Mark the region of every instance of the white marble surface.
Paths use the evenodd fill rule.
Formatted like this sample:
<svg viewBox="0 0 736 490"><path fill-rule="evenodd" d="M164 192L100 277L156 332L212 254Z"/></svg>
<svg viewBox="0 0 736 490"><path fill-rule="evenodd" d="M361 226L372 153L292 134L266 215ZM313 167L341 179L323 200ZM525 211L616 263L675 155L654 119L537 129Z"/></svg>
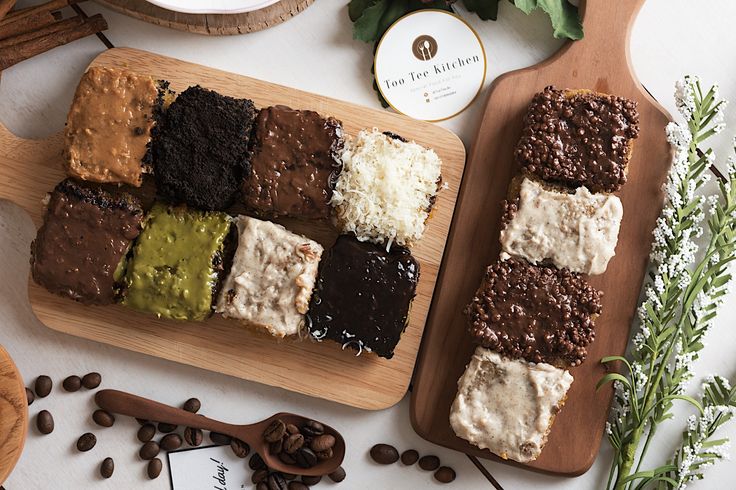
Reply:
<svg viewBox="0 0 736 490"><path fill-rule="evenodd" d="M391 442L401 449L416 448L422 453L435 453L459 472L453 488L489 488L488 484L464 456L423 441L410 429L407 398L391 409L378 412L361 411L55 333L42 326L31 313L26 294L28 247L34 232L30 220L10 204L0 202L0 341L10 352L28 381L43 373L51 374L57 384L68 374L99 370L104 375L104 386L128 390L175 404L194 394L203 400L206 414L235 422L248 422L281 410L299 411L331 422L345 432L350 448L345 464L349 477L340 489L396 489L438 487L429 474L414 468L378 467L368 460L367 449L376 442ZM371 106L378 106L369 79L371 47L352 40L344 1L322 0L294 19L264 32L236 37L210 38L164 29L118 15L92 3L83 4L88 14L102 12L111 24L107 35L115 45L136 47ZM143 464L137 459L136 422L122 419L111 429L95 429L89 417L93 405L90 393L66 394L56 387L51 397L32 404L31 415L44 407L54 412L57 430L44 438L32 429L21 461L5 485L7 490L169 488L165 477L149 483L145 478ZM720 80L724 96L736 100L736 59L731 48L736 45L736 1L648 0L633 30L632 59L639 76L655 97L672 110L672 82L686 73L698 74L707 82ZM61 130L76 82L90 60L104 47L93 37L53 51L5 71L0 82L0 121L21 137L41 137ZM532 64L552 53L561 42L552 39L546 20L539 14L527 17L502 1L500 22L484 22L468 17L482 36L489 58L489 81L502 72ZM489 462L485 464L506 489L540 488L567 489L601 488L608 470L610 455L606 441L594 467L582 477L571 479L544 476ZM731 324L736 308L736 295L731 295L713 332L702 360L695 366L700 376L715 372L734 378L736 333ZM467 145L471 145L482 105L480 101L464 114L442 124L458 133ZM735 465L726 462L710 470L707 481L690 486L701 489L734 489ZM678 422L662 428L662 437L650 452L657 460L669 455L682 427ZM73 447L79 434L94 429L100 442L92 452L80 454ZM100 481L96 467L105 456L113 456L118 466L112 480ZM729 151L730 137L722 136L715 145L723 157ZM736 107L728 119L731 134L736 133ZM723 434L736 438L736 424Z"/></svg>

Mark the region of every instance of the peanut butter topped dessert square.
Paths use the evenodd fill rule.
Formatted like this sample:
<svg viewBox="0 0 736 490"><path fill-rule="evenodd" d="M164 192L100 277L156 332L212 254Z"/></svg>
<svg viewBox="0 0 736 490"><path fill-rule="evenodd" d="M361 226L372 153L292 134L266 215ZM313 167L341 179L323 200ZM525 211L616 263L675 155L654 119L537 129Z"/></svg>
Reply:
<svg viewBox="0 0 736 490"><path fill-rule="evenodd" d="M155 115L169 98L167 83L154 81L152 77L110 68L92 67L83 76L78 86L66 123L64 152L66 169L69 175L84 180L106 183L119 183L140 186L151 139L151 130L155 123Z"/></svg>
<svg viewBox="0 0 736 490"><path fill-rule="evenodd" d="M86 304L105 305L114 303L118 299L119 284L125 271L125 257L133 241L140 234L143 212L138 201L127 193L108 193L95 186L84 185L68 179L58 184L50 196L43 223L31 245L31 271L34 281L54 293L71 298Z"/></svg>
<svg viewBox="0 0 736 490"><path fill-rule="evenodd" d="M501 232L502 259L511 256L525 259L534 265L549 262L559 268L567 268L574 272L589 274L602 274L606 270L609 260L614 256L623 212L623 207L619 198L609 194L593 194L584 186L576 189L574 193L565 192L524 177L520 183L511 184L516 198L505 204L504 227Z"/></svg>
<svg viewBox="0 0 736 490"><path fill-rule="evenodd" d="M636 102L620 97L592 92L587 90L558 90L551 86L534 96L526 114L521 138L515 149L515 159L525 172L547 182L563 184L574 187L585 186L592 192L616 192L626 181L626 173L634 139L639 135L639 116Z"/></svg>
<svg viewBox="0 0 736 490"><path fill-rule="evenodd" d="M327 219L331 212L330 201L333 194L334 183L341 168L339 155L343 147L342 129L341 122L333 118L324 118L316 112L307 110L295 110L285 106L273 106L261 110L256 118L251 147L251 171L243 183L243 194L246 206L258 215L268 217L288 216L300 218Z"/></svg>
<svg viewBox="0 0 736 490"><path fill-rule="evenodd" d="M521 360L511 360L497 353L479 346L472 357L463 375L458 381L458 391L450 412L450 424L457 436L462 438L482 449L487 449L502 458L522 462L533 461L540 455L556 415L562 408L573 379L568 371L543 363L534 364Z"/></svg>
<svg viewBox="0 0 736 490"><path fill-rule="evenodd" d="M275 337L293 336L299 333L304 324L304 315L308 309L323 249L318 243L289 231L280 225L246 216L238 216L236 220L239 238L231 270L223 285L216 311L226 317L242 320L246 323L265 330Z"/></svg>

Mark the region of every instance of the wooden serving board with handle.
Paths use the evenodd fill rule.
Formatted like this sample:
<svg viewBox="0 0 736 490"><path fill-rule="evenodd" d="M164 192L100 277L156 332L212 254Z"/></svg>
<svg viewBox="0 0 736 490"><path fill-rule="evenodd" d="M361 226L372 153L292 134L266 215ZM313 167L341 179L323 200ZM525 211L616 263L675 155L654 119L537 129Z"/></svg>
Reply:
<svg viewBox="0 0 736 490"><path fill-rule="evenodd" d="M435 443L480 457L503 461L486 450L481 450L454 435L448 421L449 411L457 390L456 384L474 349L462 311L470 301L481 280L486 266L495 261L500 251L499 234L502 212L501 202L505 199L509 182L518 171L513 158L514 147L521 134L523 116L534 94L551 84L559 88L586 89L627 97L639 102L641 133L635 142L626 185L618 194L623 202L624 215L615 256L604 275L590 277L591 284L603 292L603 312L596 322L596 339L590 347L587 361L571 371L574 381L564 408L557 416L547 444L538 460L523 466L529 469L569 476L579 475L589 469L598 453L612 396L610 385L596 392L596 383L606 371L599 361L603 357L625 352L648 260L652 231L663 202L661 188L670 166L670 151L663 131L670 117L644 88L632 72L628 45L631 26L644 0L589 0L583 3L585 36L583 40L569 43L549 59L537 65L503 75L492 83L484 115L470 154L426 331L414 381L411 409L412 425L421 436Z"/></svg>
<svg viewBox="0 0 736 490"><path fill-rule="evenodd" d="M28 408L24 384L21 376L7 351L0 344L0 485L4 482L20 457L28 429Z"/></svg>
<svg viewBox="0 0 736 490"><path fill-rule="evenodd" d="M204 322L177 322L139 313L121 306L91 307L49 293L29 280L29 297L33 310L40 321L52 329L96 341L365 409L382 409L397 403L404 395L410 382L446 241L465 162L465 151L462 142L451 132L435 125L270 83L213 69L134 49L116 48L102 53L92 64L130 69L170 81L172 89L179 92L191 85L199 84L230 96L251 98L259 108L277 104L316 111L342 120L347 134L355 135L360 129L376 127L399 134L435 150L443 161L443 180L449 186L439 193L436 209L423 237L412 250L421 267L421 275L408 326L391 360L364 354L358 357L334 343L279 341L241 326L238 322L215 316ZM61 132L45 140L20 140L0 125L0 198L11 200L26 210L39 226L43 211L42 199L64 176L61 157L63 140ZM288 221L287 227L330 246L338 234L329 225L310 222Z"/></svg>

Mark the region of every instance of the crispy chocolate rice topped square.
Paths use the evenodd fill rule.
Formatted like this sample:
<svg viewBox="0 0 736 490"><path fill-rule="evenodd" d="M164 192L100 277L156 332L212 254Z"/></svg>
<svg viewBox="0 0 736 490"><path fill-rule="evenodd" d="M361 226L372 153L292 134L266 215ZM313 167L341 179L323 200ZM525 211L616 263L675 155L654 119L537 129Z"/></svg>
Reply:
<svg viewBox="0 0 736 490"><path fill-rule="evenodd" d="M255 113L253 101L225 96L198 86L187 89L178 96L165 113L161 123L155 130L152 148L154 171L158 193L173 203L184 203L203 210L222 210L230 206L235 200L243 178L248 173L248 143Z"/></svg>
<svg viewBox="0 0 736 490"><path fill-rule="evenodd" d="M308 325L312 336L318 340L329 339L361 352L363 350L375 352L380 357L391 358L406 326L410 305L415 293L419 275L419 265L407 248L394 245L388 253L383 246L362 242L350 235L342 235L322 259L318 281L312 298L308 315Z"/></svg>
<svg viewBox="0 0 736 490"><path fill-rule="evenodd" d="M639 135L639 116L636 102L620 97L586 91L558 90L550 86L535 95L526 114L521 138L515 149L516 162L528 173L546 181L577 187L584 185L593 192L616 192L626 181L626 169L631 152L633 140Z"/></svg>
<svg viewBox="0 0 736 490"><path fill-rule="evenodd" d="M532 265L522 260L512 258L507 260L500 260L487 268L484 278L472 301L466 308L471 333L478 343L510 358L522 358L535 363L543 362L559 366L574 366L580 364L587 355L586 347L594 339L594 320L601 312L601 293L592 287L579 275L571 272L567 268L559 269L552 266Z"/></svg>

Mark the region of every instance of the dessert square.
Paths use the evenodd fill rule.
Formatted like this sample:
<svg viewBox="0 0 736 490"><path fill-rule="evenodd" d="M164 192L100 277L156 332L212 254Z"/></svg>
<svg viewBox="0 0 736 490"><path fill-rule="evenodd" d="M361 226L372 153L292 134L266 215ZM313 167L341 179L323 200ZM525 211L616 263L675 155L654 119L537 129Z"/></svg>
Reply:
<svg viewBox="0 0 736 490"><path fill-rule="evenodd" d="M255 112L253 101L225 96L195 85L181 93L168 108L153 138L152 149L155 179L158 193L176 204L184 203L193 207L206 210L222 210L230 206L235 200L244 176L248 171L248 145Z"/></svg>
<svg viewBox="0 0 736 490"><path fill-rule="evenodd" d="M151 133L158 113L170 95L167 89L168 83L154 81L151 77L113 68L91 67L83 76L78 86L67 118L64 153L66 170L69 175L84 180L105 183L120 183L136 186L141 185L148 155Z"/></svg>
<svg viewBox="0 0 736 490"><path fill-rule="evenodd" d="M601 293L594 289L579 275L567 270L544 265L532 265L520 259L511 258L507 260L500 260L488 267L480 286L471 302L466 308L471 334L478 343L513 359L522 358L532 362L574 366L580 364L587 355L586 347L594 339L594 321L601 311Z"/></svg>
<svg viewBox="0 0 736 490"><path fill-rule="evenodd" d="M319 269L319 278L310 304L308 325L312 336L318 340L329 339L356 350L360 353L364 350L385 358L393 358L394 350L407 324L411 302L414 297L419 277L419 265L406 247L394 246L388 253L384 247L358 241L354 236L342 235L324 257Z"/></svg>
<svg viewBox="0 0 736 490"><path fill-rule="evenodd" d="M227 245L231 224L230 218L224 213L199 211L156 203L147 216L144 228L133 249L126 276L127 293L123 301L125 305L142 312L152 313L160 317L181 320L203 320L210 316L221 278L231 257Z"/></svg>
<svg viewBox="0 0 736 490"><path fill-rule="evenodd" d="M636 102L625 98L583 90L558 90L550 86L534 96L526 114L521 138L515 149L515 159L525 172L542 180L577 187L584 185L593 192L616 192L626 181L626 174L633 143L639 133L639 116Z"/></svg>
<svg viewBox="0 0 736 490"><path fill-rule="evenodd" d="M58 184L50 195L42 225L31 245L31 271L34 281L53 293L71 298L85 304L104 305L116 302L119 290L118 286L124 274L126 255L133 241L140 233L143 214L140 204L136 199L125 193L109 193L95 186L86 185L67 179Z"/></svg>
<svg viewBox="0 0 736 490"><path fill-rule="evenodd" d="M504 459L509 459L523 463L537 459L547 441L547 436L557 413L562 409L573 378L568 371L543 363L536 364L521 360L511 360L479 345L458 382L458 391L450 412L450 424L457 436L482 449L487 449Z"/></svg>
<svg viewBox="0 0 736 490"><path fill-rule="evenodd" d="M360 241L405 245L410 245L421 238L441 182L441 161L435 152L391 133L382 133L375 129L361 131L355 139L347 142L342 156L343 170L338 178L332 200L335 211L337 224L343 233L354 233Z"/></svg>
<svg viewBox="0 0 736 490"><path fill-rule="evenodd" d="M550 263L559 268L567 268L574 272L589 274L602 274L606 270L609 260L614 256L623 212L623 207L619 198L609 194L592 194L585 186L579 187L572 193L558 190L528 178L524 178L513 185L516 198L505 203L505 225L500 234L500 239L504 257L512 256L525 259L532 264Z"/></svg>
<svg viewBox="0 0 736 490"><path fill-rule="evenodd" d="M245 216L238 216L235 221L239 238L231 269L223 284L216 311L226 317L241 320L248 324L265 330L275 337L284 337L298 334L302 329L317 275L319 262L323 251L322 246L314 241L286 230L282 225Z"/></svg>
<svg viewBox="0 0 736 490"><path fill-rule="evenodd" d="M303 218L328 219L332 210L329 204L332 197L335 180L341 169L339 154L343 147L341 122L333 118L324 118L314 111L292 109L285 106L273 106L261 110L256 118L250 157L251 170L243 182L243 194L246 206L260 216L272 217L285 216Z"/></svg>

